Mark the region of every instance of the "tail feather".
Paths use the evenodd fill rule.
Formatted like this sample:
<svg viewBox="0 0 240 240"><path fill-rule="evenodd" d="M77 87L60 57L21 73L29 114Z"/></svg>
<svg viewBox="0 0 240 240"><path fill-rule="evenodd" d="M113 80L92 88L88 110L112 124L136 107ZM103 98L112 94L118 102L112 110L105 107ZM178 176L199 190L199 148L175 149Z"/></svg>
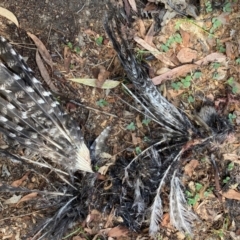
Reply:
<svg viewBox="0 0 240 240"><path fill-rule="evenodd" d="M7 136L17 141L26 147L32 149L55 162L60 164L72 171L80 170L92 172L91 166L90 153L84 142L80 129L75 122L63 114L58 102L53 99L50 92L45 90L39 81L34 77L33 72L27 65L22 58L3 37L0 37L0 58L4 64L0 63L0 110L2 114L0 121L0 126L3 132L7 133ZM3 130L8 128L8 131Z"/></svg>

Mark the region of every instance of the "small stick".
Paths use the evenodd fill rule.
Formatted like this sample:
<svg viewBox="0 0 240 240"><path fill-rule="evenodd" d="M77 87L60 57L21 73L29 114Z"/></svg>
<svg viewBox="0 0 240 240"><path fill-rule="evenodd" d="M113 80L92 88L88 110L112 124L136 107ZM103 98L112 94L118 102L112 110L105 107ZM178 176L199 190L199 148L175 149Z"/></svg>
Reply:
<svg viewBox="0 0 240 240"><path fill-rule="evenodd" d="M91 110L102 113L109 116L117 118L119 117L115 115L107 112L103 111L90 107L84 105L73 100L71 100L69 101L75 104L85 108Z"/></svg>

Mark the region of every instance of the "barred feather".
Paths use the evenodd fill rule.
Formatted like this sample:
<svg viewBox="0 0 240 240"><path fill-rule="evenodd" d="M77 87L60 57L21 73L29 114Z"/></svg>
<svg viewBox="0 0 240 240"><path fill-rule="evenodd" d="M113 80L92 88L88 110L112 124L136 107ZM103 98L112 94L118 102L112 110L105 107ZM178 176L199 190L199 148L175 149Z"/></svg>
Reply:
<svg viewBox="0 0 240 240"><path fill-rule="evenodd" d="M54 100L50 92L44 89L40 82L33 76L33 72L27 65L19 54L13 50L12 46L2 37L0 37L0 59L3 61L0 64L0 110L1 114L0 121L0 130L8 137L17 141L22 145L30 149L44 157L49 158L54 162L62 165L67 169L71 171L79 170L92 172L90 156L89 151L84 142L80 129L75 122L63 113L59 106L58 102Z"/></svg>

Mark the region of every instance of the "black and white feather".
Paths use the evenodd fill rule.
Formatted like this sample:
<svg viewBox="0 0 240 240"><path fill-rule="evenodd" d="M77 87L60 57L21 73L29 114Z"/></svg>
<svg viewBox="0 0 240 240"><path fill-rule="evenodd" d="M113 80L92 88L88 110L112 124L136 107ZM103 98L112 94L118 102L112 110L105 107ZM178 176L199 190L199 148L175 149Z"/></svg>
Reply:
<svg viewBox="0 0 240 240"><path fill-rule="evenodd" d="M187 150L202 149L215 141L223 142L228 134L232 131L232 127L227 118L219 116L213 106L206 106L201 109L194 122L187 117L184 112L178 109L164 98L153 83L148 75L146 67L137 60L133 53L132 48L126 39L127 33L127 25L116 9L113 13L105 19L104 26L110 40L126 73L128 78L134 85L136 93L129 91L137 102L141 104L147 115L161 126L160 140L145 150L138 156L124 165L124 174L118 178L123 178L122 189L119 205L117 211L131 229L137 230L143 226L148 225L150 235L154 236L159 231L159 223L163 216L162 198L161 197L163 189L169 192L170 199L169 203L171 222L178 230L192 234L192 224L197 217L187 207L179 177L181 175L180 166L182 158Z"/></svg>
<svg viewBox="0 0 240 240"><path fill-rule="evenodd" d="M43 88L42 84L35 78L31 69L26 64L23 59L2 36L0 38L0 58L2 62L0 64L0 131L9 138L19 143L36 154L40 154L42 157L51 159L54 162L63 166L68 170L73 172L79 170L92 172L90 156L89 151L84 142L79 126L71 119L66 115L63 114L58 102L54 100L50 92Z"/></svg>

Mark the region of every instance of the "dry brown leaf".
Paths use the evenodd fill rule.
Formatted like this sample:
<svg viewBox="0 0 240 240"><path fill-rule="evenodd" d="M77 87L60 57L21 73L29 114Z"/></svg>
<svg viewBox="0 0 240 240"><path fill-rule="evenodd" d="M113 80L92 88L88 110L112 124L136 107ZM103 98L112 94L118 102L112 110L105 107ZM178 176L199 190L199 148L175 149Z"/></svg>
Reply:
<svg viewBox="0 0 240 240"><path fill-rule="evenodd" d="M212 53L201 59L196 62L197 65L205 65L211 62L220 62L218 63L226 62L226 56L224 54L215 52L216 53Z"/></svg>
<svg viewBox="0 0 240 240"><path fill-rule="evenodd" d="M130 5L133 10L133 11L137 12L137 9L135 0L128 0L128 1Z"/></svg>
<svg viewBox="0 0 240 240"><path fill-rule="evenodd" d="M233 60L239 55L237 54L236 56L236 50L234 44L231 42L227 42L225 43L226 47L226 53L227 57L231 59L232 60Z"/></svg>
<svg viewBox="0 0 240 240"><path fill-rule="evenodd" d="M210 94L206 95L206 99L208 99L212 101L213 103L215 98L214 96L211 92Z"/></svg>
<svg viewBox="0 0 240 240"><path fill-rule="evenodd" d="M63 53L64 57L64 68L67 74L68 73L70 72L71 59L72 59L71 55L71 51L68 46L65 46L64 49L64 55Z"/></svg>
<svg viewBox="0 0 240 240"><path fill-rule="evenodd" d="M219 67L216 71L217 73L214 79L220 81L218 80L222 80L226 79L228 72L228 67Z"/></svg>
<svg viewBox="0 0 240 240"><path fill-rule="evenodd" d="M144 36L144 41L150 45L154 47L155 47L154 43L153 42L153 37L155 33L154 28L154 24L153 22L147 33L145 37Z"/></svg>
<svg viewBox="0 0 240 240"><path fill-rule="evenodd" d="M89 228L84 228L84 232L85 232L91 235L93 234L93 230Z"/></svg>
<svg viewBox="0 0 240 240"><path fill-rule="evenodd" d="M21 179L15 181L10 185L14 187L19 187L23 182L24 181L29 177L27 176L31 173L30 172L29 170Z"/></svg>
<svg viewBox="0 0 240 240"><path fill-rule="evenodd" d="M141 37L144 38L146 33L146 29L144 23L142 19L138 19L137 22L139 28L139 32Z"/></svg>
<svg viewBox="0 0 240 240"><path fill-rule="evenodd" d="M182 29L180 29L180 33L182 38L182 44L184 47L188 47L190 42L190 34Z"/></svg>
<svg viewBox="0 0 240 240"><path fill-rule="evenodd" d="M171 68L163 67L159 69L156 71L157 76L158 75L160 75L165 73L171 70L169 69Z"/></svg>
<svg viewBox="0 0 240 240"><path fill-rule="evenodd" d="M212 53L208 55L200 60L199 60L193 64L188 64L178 67L175 68L159 76L154 77L152 80L155 85L161 84L162 82L167 80L171 80L178 77L184 76L189 72L193 71L199 66L208 64L210 62L222 62L226 61L226 57L224 54L220 53Z"/></svg>
<svg viewBox="0 0 240 240"><path fill-rule="evenodd" d="M114 206L111 210L110 214L108 215L107 220L104 226L105 229L113 226L114 212L115 211Z"/></svg>
<svg viewBox="0 0 240 240"><path fill-rule="evenodd" d="M240 164L240 158L237 154L233 153L225 153L227 154L223 154L224 161L225 160L229 160L234 162Z"/></svg>
<svg viewBox="0 0 240 240"><path fill-rule="evenodd" d="M0 7L0 15L6 18L14 23L15 23L16 26L19 27L19 24L17 19L15 15L10 11L4 8Z"/></svg>
<svg viewBox="0 0 240 240"><path fill-rule="evenodd" d="M96 87L101 88L105 81L106 81L110 74L111 73L104 68L106 67L100 66L99 69L99 71L96 83Z"/></svg>
<svg viewBox="0 0 240 240"><path fill-rule="evenodd" d="M193 50L189 48L183 48L178 52L177 56L178 60L182 63L187 63L191 62L197 58L197 51Z"/></svg>
<svg viewBox="0 0 240 240"><path fill-rule="evenodd" d="M87 29L83 32L90 36L93 35L91 36L95 36L98 34L96 32L90 29Z"/></svg>
<svg viewBox="0 0 240 240"><path fill-rule="evenodd" d="M29 32L27 32L28 35L33 41L37 47L42 57L47 64L48 64L52 69L53 65L52 59L50 54L41 40L33 34L32 34Z"/></svg>
<svg viewBox="0 0 240 240"><path fill-rule="evenodd" d="M109 167L113 165L115 163L109 163L105 164L105 165L100 167L98 170L99 173L103 175L106 175L107 172Z"/></svg>
<svg viewBox="0 0 240 240"><path fill-rule="evenodd" d="M124 6L125 11L127 16L129 17L130 16L131 8L128 0L123 0Z"/></svg>
<svg viewBox="0 0 240 240"><path fill-rule="evenodd" d="M159 76L154 77L152 80L155 85L161 84L163 82L167 80L171 80L179 77L184 76L191 71L194 71L198 66L194 64L186 64L168 71L165 73Z"/></svg>
<svg viewBox="0 0 240 240"><path fill-rule="evenodd" d="M105 229L100 229L99 232L99 234L107 235L108 233L112 228L103 228Z"/></svg>
<svg viewBox="0 0 240 240"><path fill-rule="evenodd" d="M142 123L140 119L140 115L137 115L136 120L136 124L138 129L143 128L143 127Z"/></svg>
<svg viewBox="0 0 240 240"><path fill-rule="evenodd" d="M22 199L21 197L20 201L18 201L17 205L18 205L22 202L28 201L33 199L37 197L38 193L36 192L32 192L32 193L25 195Z"/></svg>
<svg viewBox="0 0 240 240"><path fill-rule="evenodd" d="M230 20L229 15L229 13L224 12L222 13L215 18L218 19L222 24L223 25L229 24Z"/></svg>
<svg viewBox="0 0 240 240"><path fill-rule="evenodd" d="M159 60L165 64L169 66L175 66L169 59L166 55L166 54L159 51L155 48L150 45L142 39L137 36L136 37L135 35L134 40L144 48L149 51Z"/></svg>
<svg viewBox="0 0 240 240"><path fill-rule="evenodd" d="M128 233L128 229L124 227L120 226L118 226L113 228L108 232L108 236L111 237L116 237L127 236Z"/></svg>
<svg viewBox="0 0 240 240"><path fill-rule="evenodd" d="M177 232L176 235L176 239L178 240L182 240L186 239L186 234L183 232Z"/></svg>
<svg viewBox="0 0 240 240"><path fill-rule="evenodd" d="M89 224L90 222L99 220L101 216L101 213L95 209L93 209L90 214L89 213L86 219L86 223Z"/></svg>
<svg viewBox="0 0 240 240"><path fill-rule="evenodd" d="M223 192L221 193L222 195L223 196L228 199L240 200L240 192L237 191L233 189L229 189L227 192Z"/></svg>
<svg viewBox="0 0 240 240"><path fill-rule="evenodd" d="M194 159L192 160L187 164L186 164L184 168L184 172L189 176L191 177L192 176L195 169L199 164L199 161Z"/></svg>
<svg viewBox="0 0 240 240"><path fill-rule="evenodd" d="M75 236L71 239L74 240L86 240L86 238L83 238L79 236Z"/></svg>
<svg viewBox="0 0 240 240"><path fill-rule="evenodd" d="M166 214L163 214L162 220L160 224L162 225L160 226L162 226L169 229L174 229L173 225L171 223L170 218L170 214L168 213L164 213Z"/></svg>
<svg viewBox="0 0 240 240"><path fill-rule="evenodd" d="M169 89L168 91L167 89L168 96L169 94L170 99L173 99L184 92L184 90L177 90Z"/></svg>
<svg viewBox="0 0 240 240"><path fill-rule="evenodd" d="M213 221L213 220L216 216L217 214L214 209L210 208L208 205L209 200L206 199L204 199L199 205L197 209L196 208L196 212L201 219L208 221ZM211 197L210 201L212 201L214 205L214 200Z"/></svg>
<svg viewBox="0 0 240 240"><path fill-rule="evenodd" d="M37 64L42 77L47 84L51 90L57 93L58 91L58 90L54 85L51 79L45 66L44 65L44 64L38 52L38 49L36 52L36 62Z"/></svg>
<svg viewBox="0 0 240 240"><path fill-rule="evenodd" d="M110 158L114 159L115 157L110 154L105 152L101 152L100 155L101 159L112 159Z"/></svg>
<svg viewBox="0 0 240 240"><path fill-rule="evenodd" d="M108 123L107 120L105 120L99 125L103 128L105 128Z"/></svg>
<svg viewBox="0 0 240 240"><path fill-rule="evenodd" d="M170 221L170 217L169 213L165 213L162 218L161 225L162 226L168 228L169 228L170 225L171 227Z"/></svg>
<svg viewBox="0 0 240 240"><path fill-rule="evenodd" d="M135 145L139 145L137 144L141 143L142 140L140 139L142 138L136 137L136 133L131 132L133 133L131 133L132 139L132 143Z"/></svg>

